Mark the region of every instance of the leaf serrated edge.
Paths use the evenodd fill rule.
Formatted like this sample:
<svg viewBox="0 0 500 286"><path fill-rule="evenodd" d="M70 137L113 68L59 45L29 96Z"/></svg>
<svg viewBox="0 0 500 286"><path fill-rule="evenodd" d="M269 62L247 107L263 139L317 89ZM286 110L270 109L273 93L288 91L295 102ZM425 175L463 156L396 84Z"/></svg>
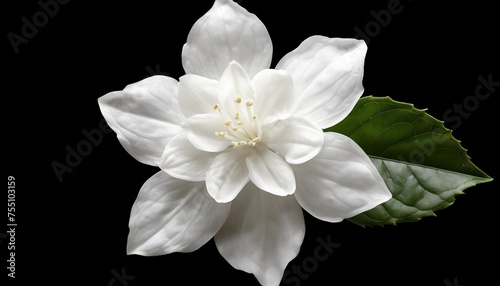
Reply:
<svg viewBox="0 0 500 286"><path fill-rule="evenodd" d="M473 163L471 159L472 159L467 152L468 150L461 145L462 141L458 139L453 136L453 130L448 128L444 124L445 122L436 118L427 112L428 108L421 109L414 106L414 104L395 100L388 96L377 97L372 95L368 95L360 98L358 102L351 112L351 113L358 109L360 109L359 104L362 104L362 106L369 104L376 104L380 102L359 102L362 101L368 100L370 99L379 100L383 103L397 104L409 107L413 109L413 111L417 111L417 112L427 116L432 120L433 120L440 125L438 127L442 128L446 132L442 133L450 135L451 139L455 141L460 149L458 150L463 151L465 156L468 160L472 167L484 178L488 178L492 180L494 179L488 175ZM336 132L331 130L334 126L322 130L325 132ZM476 176L476 174L467 174L470 175ZM407 163L412 163L411 161Z"/></svg>
<svg viewBox="0 0 500 286"><path fill-rule="evenodd" d="M418 222L427 217L437 217L436 211L438 211L448 207L454 204L457 196L465 194L464 190L482 183L492 182L493 178L484 178L466 174L469 176L474 177L467 181L474 183L465 188L457 191L452 196L447 199L443 199L443 202L439 206L432 210L421 210L416 207L420 212L427 212L426 214L419 217L408 219L413 215L409 215L403 218L392 217L387 220L380 220L370 216L369 214L370 210L366 211L351 218L346 219L351 222L364 228L369 227L385 226L386 225L397 226L398 223ZM385 160L407 165L409 165L443 171L459 175L464 175L464 173L457 172L418 164L405 162L392 159L383 158L376 156L368 156L371 158L375 158L383 161ZM363 224L354 219L359 216L365 216L369 219L375 223ZM387 202L374 207L382 207L386 212L390 214L386 207ZM408 206L402 202L398 200L402 204ZM391 200L395 200L393 197Z"/></svg>

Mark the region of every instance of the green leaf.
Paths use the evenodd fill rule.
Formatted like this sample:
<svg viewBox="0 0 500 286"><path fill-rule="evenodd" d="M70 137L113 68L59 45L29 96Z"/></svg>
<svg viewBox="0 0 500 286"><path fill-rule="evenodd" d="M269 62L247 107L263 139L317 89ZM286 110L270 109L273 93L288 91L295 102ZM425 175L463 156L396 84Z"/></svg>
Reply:
<svg viewBox="0 0 500 286"><path fill-rule="evenodd" d="M394 196L391 200L348 220L360 225L375 225L394 224L404 222L418 221L423 217L433 215L435 211L448 207L463 190L477 184L493 180L473 164L460 144L451 134L450 130L445 128L442 121L437 120L422 110L416 109L410 104L394 101L388 97L375 97L369 96L360 99L350 114L342 122L324 131L341 133L350 137L368 154Z"/></svg>

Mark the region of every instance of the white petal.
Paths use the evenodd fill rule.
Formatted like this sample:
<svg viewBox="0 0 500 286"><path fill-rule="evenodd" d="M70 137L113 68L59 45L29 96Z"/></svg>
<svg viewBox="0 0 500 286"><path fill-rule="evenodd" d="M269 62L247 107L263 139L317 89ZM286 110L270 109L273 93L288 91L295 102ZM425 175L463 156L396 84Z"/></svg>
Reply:
<svg viewBox="0 0 500 286"><path fill-rule="evenodd" d="M253 148L246 158L246 162L249 172L250 179L256 186L265 191L278 196L286 196L294 193L296 186L293 170L290 166L281 156L270 150L264 146L261 148Z"/></svg>
<svg viewBox="0 0 500 286"><path fill-rule="evenodd" d="M228 151L230 152L220 154L212 161L207 173L206 174L206 179L207 189L210 195L219 203L224 203L232 201L249 181L249 177L248 170L245 163L245 158L235 150Z"/></svg>
<svg viewBox="0 0 500 286"><path fill-rule="evenodd" d="M189 74L183 76L180 78L178 95L180 108L185 116L188 117L198 114L210 113L214 113L213 105L217 103L217 97L219 85L218 81L209 79L196 75Z"/></svg>
<svg viewBox="0 0 500 286"><path fill-rule="evenodd" d="M220 87L218 97L218 103L222 104L222 110L229 116L233 116L240 109L235 101L238 97L244 100L254 100L255 95L255 91L250 78L246 72L237 61L231 61L223 73L220 80ZM245 104L245 102L241 102L240 105Z"/></svg>
<svg viewBox="0 0 500 286"><path fill-rule="evenodd" d="M218 204L208 195L203 182L189 182L173 178L161 170L151 177L142 187L132 208L129 225L130 229L127 246L127 253L148 256L162 255L174 252L191 252L202 246L215 235L225 221L230 209L230 204Z"/></svg>
<svg viewBox="0 0 500 286"><path fill-rule="evenodd" d="M165 149L160 162L159 167L168 174L179 179L191 181L204 181L206 177L207 172L212 160L216 154L202 151L194 147L187 139L185 133L181 133L173 138L169 144Z"/></svg>
<svg viewBox="0 0 500 286"><path fill-rule="evenodd" d="M288 71L293 78L298 98L298 103L294 114L301 115L315 122L323 129L333 126L339 122L348 115L364 91L362 84L364 69L364 63L367 47L363 40L331 38L320 36L313 36L302 42L299 47L282 58L276 68Z"/></svg>
<svg viewBox="0 0 500 286"><path fill-rule="evenodd" d="M224 138L217 136L215 132L221 132L226 131L227 127L224 125L224 121L220 116L213 114L198 114L200 115L195 115L187 119L182 125L185 128L187 137L193 146L200 150L208 152L219 152L231 145L230 141Z"/></svg>
<svg viewBox="0 0 500 286"><path fill-rule="evenodd" d="M109 93L99 98L98 102L102 113L108 124L117 134L119 141L129 154L142 163L157 166L165 147L173 137L183 130L179 124L186 119L180 110L177 98L177 81L171 78L163 76L153 76L133 84L128 85L123 91L117 91Z"/></svg>
<svg viewBox="0 0 500 286"><path fill-rule="evenodd" d="M294 165L294 169L297 185L295 196L302 207L316 218L330 222L337 222L361 213L389 200L392 196L379 173L364 151L351 139L341 134L327 132L325 136L325 142L323 150L313 159L301 165Z"/></svg>
<svg viewBox="0 0 500 286"><path fill-rule="evenodd" d="M234 60L240 63L252 78L259 71L270 66L272 55L272 43L268 32L265 26L256 16L232 1L224 0L217 0L211 9L196 22L189 33L187 41L182 50L182 61L184 69L188 74L197 74L209 78L218 80L229 63Z"/></svg>
<svg viewBox="0 0 500 286"><path fill-rule="evenodd" d="M255 102L253 106L255 114L256 114L263 120L270 116L282 117L279 115L284 115L291 114L296 103L296 99L294 93L294 88L292 79L289 73L283 70L275 70L267 69L256 74L252 81L256 91L256 95Z"/></svg>
<svg viewBox="0 0 500 286"><path fill-rule="evenodd" d="M280 197L269 194L258 189L253 184L249 183L236 199L232 203L231 210L226 222L215 237L215 243L220 253L234 268L253 273L261 284L267 286L279 286L285 267L298 253L305 234L305 228L302 210L293 196Z"/></svg>
<svg viewBox="0 0 500 286"><path fill-rule="evenodd" d="M263 131L263 142L271 149L284 157L287 162L291 164L301 164L311 159L319 153L323 147L324 137L323 131L314 123L300 116L291 116L291 117L264 125L262 129Z"/></svg>

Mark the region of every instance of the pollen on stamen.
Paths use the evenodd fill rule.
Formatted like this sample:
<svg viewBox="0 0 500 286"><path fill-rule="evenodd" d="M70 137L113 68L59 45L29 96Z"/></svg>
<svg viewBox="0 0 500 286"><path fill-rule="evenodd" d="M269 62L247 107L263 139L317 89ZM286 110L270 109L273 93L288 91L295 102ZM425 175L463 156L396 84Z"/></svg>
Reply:
<svg viewBox="0 0 500 286"><path fill-rule="evenodd" d="M255 119L257 118L257 115L252 115L252 118Z"/></svg>
<svg viewBox="0 0 500 286"><path fill-rule="evenodd" d="M242 121L238 121L237 124L238 125L240 126L244 124L243 123Z"/></svg>
<svg viewBox="0 0 500 286"><path fill-rule="evenodd" d="M248 142L247 144L252 147L254 147L259 141L260 143L260 137L257 137L249 141Z"/></svg>
<svg viewBox="0 0 500 286"><path fill-rule="evenodd" d="M233 142L233 147L236 148L249 144L248 143L244 141L240 141L238 142Z"/></svg>
<svg viewBox="0 0 500 286"><path fill-rule="evenodd" d="M235 100L236 103L241 103L242 100L241 97L237 97Z"/></svg>
<svg viewBox="0 0 500 286"><path fill-rule="evenodd" d="M248 100L246 103L247 106L252 106L253 105L253 101L252 100Z"/></svg>
<svg viewBox="0 0 500 286"><path fill-rule="evenodd" d="M237 111L235 114L235 119L238 120L240 119L240 115Z"/></svg>
<svg viewBox="0 0 500 286"><path fill-rule="evenodd" d="M225 123L226 126L230 126L232 123L232 121L231 120L227 120Z"/></svg>
<svg viewBox="0 0 500 286"><path fill-rule="evenodd" d="M227 134L227 132L215 132L215 134L216 136L224 138Z"/></svg>
<svg viewBox="0 0 500 286"><path fill-rule="evenodd" d="M214 104L213 109L216 110L220 110L220 108L219 104Z"/></svg>

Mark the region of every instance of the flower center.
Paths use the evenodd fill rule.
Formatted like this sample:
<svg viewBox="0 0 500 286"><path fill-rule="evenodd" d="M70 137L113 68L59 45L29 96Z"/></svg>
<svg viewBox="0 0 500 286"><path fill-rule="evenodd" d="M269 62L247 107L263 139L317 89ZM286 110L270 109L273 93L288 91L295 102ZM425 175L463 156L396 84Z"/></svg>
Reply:
<svg viewBox="0 0 500 286"><path fill-rule="evenodd" d="M256 115L253 112L253 107L252 109L253 101L251 100L244 100L240 97L236 96L234 101L235 105L235 110L234 114L228 114L223 110L221 109L219 104L215 104L213 108L218 111L225 123L226 131L215 132L216 136L230 140L235 148L246 146L253 147L261 141L260 134L260 125Z"/></svg>

